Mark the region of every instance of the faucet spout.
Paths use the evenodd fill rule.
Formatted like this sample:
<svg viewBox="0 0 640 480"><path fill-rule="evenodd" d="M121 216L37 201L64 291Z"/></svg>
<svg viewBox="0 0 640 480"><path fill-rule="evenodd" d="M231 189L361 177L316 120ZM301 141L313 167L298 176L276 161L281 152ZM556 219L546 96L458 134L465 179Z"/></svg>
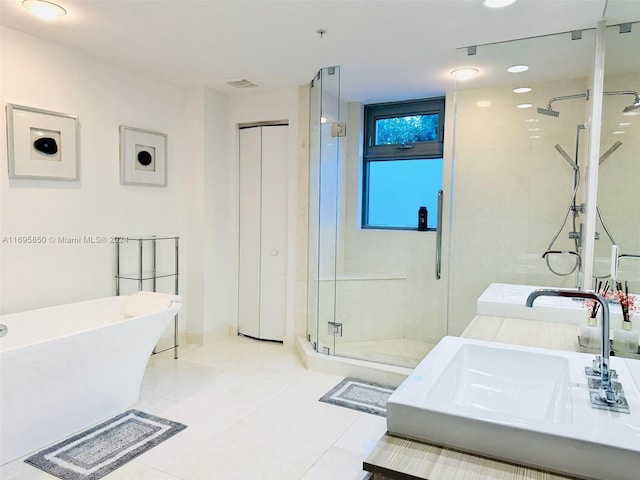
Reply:
<svg viewBox="0 0 640 480"><path fill-rule="evenodd" d="M609 367L610 351L610 325L609 307L604 297L595 293L591 292L568 290L544 289L538 289L529 294L526 303L526 307L532 307L535 300L539 297L543 296L562 297L592 299L596 301L600 304L602 313L602 332L601 339L600 372L601 379L599 395L600 399L608 404L615 404L618 400L618 396L614 389Z"/></svg>

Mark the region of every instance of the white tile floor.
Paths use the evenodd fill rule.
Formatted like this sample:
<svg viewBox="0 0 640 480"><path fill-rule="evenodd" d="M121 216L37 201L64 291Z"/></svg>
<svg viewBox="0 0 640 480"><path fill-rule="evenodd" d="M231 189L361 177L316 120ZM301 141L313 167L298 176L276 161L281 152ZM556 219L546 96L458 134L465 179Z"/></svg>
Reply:
<svg viewBox="0 0 640 480"><path fill-rule="evenodd" d="M344 377L306 370L295 352L286 350L280 344L256 341L242 337L231 337L202 346L181 346L180 359L174 360L171 352L153 356L146 370L140 400L134 408L186 424L188 428L104 478L108 480L218 480L361 480L366 474L361 470L363 460L386 430L385 418L319 402L319 398ZM55 478L27 464L20 459L0 468L0 479L5 480L43 480Z"/></svg>

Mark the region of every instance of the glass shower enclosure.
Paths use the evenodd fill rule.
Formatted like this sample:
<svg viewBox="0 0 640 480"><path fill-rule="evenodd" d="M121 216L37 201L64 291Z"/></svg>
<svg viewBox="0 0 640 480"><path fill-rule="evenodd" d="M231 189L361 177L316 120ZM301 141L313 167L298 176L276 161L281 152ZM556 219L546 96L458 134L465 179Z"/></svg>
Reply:
<svg viewBox="0 0 640 480"><path fill-rule="evenodd" d="M320 70L310 85L309 261L308 268L308 337L318 352L410 367L414 366L446 332L443 296L447 286L436 277L434 263L438 234L432 231L369 229L361 228L360 200L362 193L361 145L362 103L340 99L340 67L333 67ZM345 122L350 134L343 137Z"/></svg>
<svg viewBox="0 0 640 480"><path fill-rule="evenodd" d="M593 160L592 110L598 40L596 28L458 49L456 65L476 67L480 73L468 82L453 81L446 95L446 110L443 179L443 215L436 231L368 229L361 227L363 102L340 97L340 67L322 69L311 82L310 121L309 242L308 285L308 338L319 352L413 368L444 335L461 335L477 313L477 300L491 284L573 288L590 288L608 273L607 253L613 242L610 233L624 241L625 253L637 254L638 224L624 219L635 218L635 189L620 190L620 172L635 171L631 158L636 137L632 135L631 116L621 117L625 110L635 95L615 92L639 91L637 69L615 59L620 45L636 42L637 30L622 34L617 26L608 28L610 60L602 100L606 133L601 140L600 197L595 239L586 237L587 212L590 208L588 181ZM630 257L621 261L633 277L640 262ZM510 74L508 67L527 64L528 70ZM610 127L615 119L618 127L627 122L626 135ZM625 199L626 213L615 210L621 198ZM342 122L346 122L348 136L340 136Z"/></svg>

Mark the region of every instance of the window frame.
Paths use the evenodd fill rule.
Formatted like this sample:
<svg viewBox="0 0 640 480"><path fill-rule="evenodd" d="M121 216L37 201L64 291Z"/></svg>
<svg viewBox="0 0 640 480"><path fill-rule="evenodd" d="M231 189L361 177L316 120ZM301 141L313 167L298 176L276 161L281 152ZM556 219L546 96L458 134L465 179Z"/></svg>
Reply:
<svg viewBox="0 0 640 480"><path fill-rule="evenodd" d="M364 110L364 159L391 159L396 158L400 159L419 158L433 158L443 156L444 134L445 97L437 97L428 99L365 105ZM376 120L381 119L415 115L428 115L430 114L438 114L438 124L437 139L433 141L409 143L401 145L397 144L387 145L374 145Z"/></svg>
<svg viewBox="0 0 640 480"><path fill-rule="evenodd" d="M363 167L362 184L361 215L361 228L376 230L398 230L417 231L417 227L368 225L369 207L369 163L379 161L391 161L443 159L444 148L445 97L436 97L427 99L364 105L364 143L362 163ZM436 141L410 143L406 145L372 145L375 137L376 119L426 114L433 114L438 113L438 126L437 137ZM436 231L438 228L428 228L427 231Z"/></svg>

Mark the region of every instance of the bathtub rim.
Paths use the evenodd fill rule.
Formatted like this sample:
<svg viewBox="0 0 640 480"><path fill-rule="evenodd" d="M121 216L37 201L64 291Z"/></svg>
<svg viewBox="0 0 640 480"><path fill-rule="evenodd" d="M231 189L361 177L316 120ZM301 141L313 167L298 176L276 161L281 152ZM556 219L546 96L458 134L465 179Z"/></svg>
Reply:
<svg viewBox="0 0 640 480"><path fill-rule="evenodd" d="M78 329L26 343L10 346L3 345L3 339L8 337L12 334L10 326L6 337L0 337L0 355L24 348L34 346L84 333L92 332L125 322L132 321L162 312L174 310L174 317L182 307L183 303L176 300L172 300L168 308L154 310L145 314L132 317L126 317L123 312L122 318L114 320L107 320L106 314L101 323L87 328ZM103 297L65 304L45 307L4 315L0 315L0 323L5 324L5 318L10 316L35 313L58 308L69 307L76 305L82 305L111 300L109 304L109 312L115 307L121 310L124 303L130 295L112 295L114 296Z"/></svg>

